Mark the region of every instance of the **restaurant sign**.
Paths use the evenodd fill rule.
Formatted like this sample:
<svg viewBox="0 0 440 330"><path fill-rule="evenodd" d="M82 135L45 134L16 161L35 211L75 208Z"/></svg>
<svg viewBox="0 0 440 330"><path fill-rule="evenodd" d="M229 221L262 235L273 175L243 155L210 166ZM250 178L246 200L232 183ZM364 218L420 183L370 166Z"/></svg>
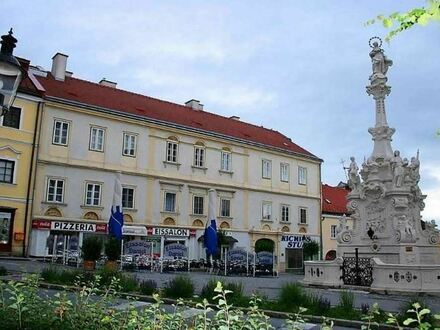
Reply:
<svg viewBox="0 0 440 330"><path fill-rule="evenodd" d="M148 236L149 235L159 236L174 237L184 237L195 236L195 230L183 228L160 227L147 227Z"/></svg>
<svg viewBox="0 0 440 330"><path fill-rule="evenodd" d="M281 238L281 245L285 247L283 248L294 249L301 249L303 248L303 244L306 242L316 241L318 239L317 238L309 236L310 235L283 235Z"/></svg>
<svg viewBox="0 0 440 330"><path fill-rule="evenodd" d="M78 222L58 221L37 220L33 220L32 225L33 229L38 229L53 230L62 231L85 232L90 232L107 233L107 224L98 224L86 222L82 223Z"/></svg>

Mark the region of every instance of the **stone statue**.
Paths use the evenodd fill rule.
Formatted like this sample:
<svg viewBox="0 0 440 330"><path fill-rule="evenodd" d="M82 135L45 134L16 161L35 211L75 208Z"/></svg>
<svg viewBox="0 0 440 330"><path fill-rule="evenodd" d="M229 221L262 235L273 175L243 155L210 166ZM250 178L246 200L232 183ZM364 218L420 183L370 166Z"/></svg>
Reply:
<svg viewBox="0 0 440 330"><path fill-rule="evenodd" d="M405 163L400 156L400 152L398 150L394 150L394 155L391 160L391 170L393 174L393 182L396 187L401 187L403 182L405 171L404 167Z"/></svg>
<svg viewBox="0 0 440 330"><path fill-rule="evenodd" d="M355 159L352 155L352 157L350 157L351 162L349 167L348 168L348 184L350 188L350 189L355 190L359 187L360 183L360 179L359 172L358 174L359 169L356 162L355 163Z"/></svg>
<svg viewBox="0 0 440 330"><path fill-rule="evenodd" d="M419 170L420 166L419 156L419 152L417 152L417 156L411 158L411 161L408 167L410 169L409 176L412 181L416 184L419 182L420 178Z"/></svg>
<svg viewBox="0 0 440 330"><path fill-rule="evenodd" d="M400 233L400 236L401 240L407 240L412 241L414 236L414 229L412 224L411 223L410 218L406 217L408 216L404 214L399 216L398 217L398 229Z"/></svg>
<svg viewBox="0 0 440 330"><path fill-rule="evenodd" d="M339 225L337 229L337 233L340 233L347 229L347 219L345 214L343 214L339 219Z"/></svg>
<svg viewBox="0 0 440 330"><path fill-rule="evenodd" d="M370 77L371 82L377 78L385 78L389 67L392 66L393 62L384 55L383 51L380 47L378 43L379 42L375 42L374 41L372 49L373 48L369 54L372 60L372 69L373 73Z"/></svg>

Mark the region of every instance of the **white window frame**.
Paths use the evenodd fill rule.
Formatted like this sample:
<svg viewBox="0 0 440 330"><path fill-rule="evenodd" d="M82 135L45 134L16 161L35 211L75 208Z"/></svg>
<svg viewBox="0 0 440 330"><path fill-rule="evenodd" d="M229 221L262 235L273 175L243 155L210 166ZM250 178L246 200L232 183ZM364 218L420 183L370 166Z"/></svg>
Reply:
<svg viewBox="0 0 440 330"><path fill-rule="evenodd" d="M221 217L227 217L227 218L231 217L231 199L229 198L220 198L220 202L219 215ZM223 202L227 202L228 207L227 210L228 212L223 213L224 209L223 208Z"/></svg>
<svg viewBox="0 0 440 330"><path fill-rule="evenodd" d="M262 204L262 219L266 221L272 221L272 202L263 201Z"/></svg>
<svg viewBox="0 0 440 330"><path fill-rule="evenodd" d="M280 222L285 223L290 223L291 212L290 211L290 205L285 204L281 204L280 213ZM287 210L287 219L285 219L286 213L285 214L284 210Z"/></svg>
<svg viewBox="0 0 440 330"><path fill-rule="evenodd" d="M52 144L56 145L67 146L68 146L69 141L70 123L70 122L65 120L59 119L54 119L53 128L52 140ZM65 142L63 142L63 125L67 125L66 133L65 138ZM57 127L57 123L61 124L60 125L60 133L58 137L57 137L56 133Z"/></svg>
<svg viewBox="0 0 440 330"><path fill-rule="evenodd" d="M332 239L336 239L337 233L337 227L339 226L335 225L331 225L330 230L330 238Z"/></svg>
<svg viewBox="0 0 440 330"><path fill-rule="evenodd" d="M290 167L288 163L280 163L280 181L285 182L289 182L289 175Z"/></svg>
<svg viewBox="0 0 440 330"><path fill-rule="evenodd" d="M205 214L204 210L205 206L205 197L200 195L194 195L193 197L192 214L197 215L203 215ZM196 210L196 198L201 198L202 200L202 208L201 213L197 213Z"/></svg>
<svg viewBox="0 0 440 330"><path fill-rule="evenodd" d="M305 207L299 207L298 211L299 217L299 222L297 222L301 225L305 225L308 224L308 209ZM303 209L305 212L305 220L303 223L302 219L302 215L301 217L302 211Z"/></svg>
<svg viewBox="0 0 440 330"><path fill-rule="evenodd" d="M267 179L271 179L272 173L272 164L271 160L265 159L263 159L262 162L262 178Z"/></svg>
<svg viewBox="0 0 440 330"><path fill-rule="evenodd" d="M171 140L167 140L166 143L166 162L171 163L177 163L178 161L179 144L177 141ZM175 149L174 147L175 145Z"/></svg>
<svg viewBox="0 0 440 330"><path fill-rule="evenodd" d="M221 152L221 171L227 172L231 172L232 170L232 152L223 150Z"/></svg>
<svg viewBox="0 0 440 330"><path fill-rule="evenodd" d="M306 167L298 166L298 184L301 185L307 185L307 169Z"/></svg>
<svg viewBox="0 0 440 330"><path fill-rule="evenodd" d="M163 211L165 212L172 213L176 213L177 205L177 193L173 191L165 191L164 194L164 200ZM174 201L173 210L167 210L167 194L174 195Z"/></svg>
<svg viewBox="0 0 440 330"><path fill-rule="evenodd" d="M101 206L102 192L103 185L102 183L94 182L86 182L85 186L84 205L87 206L93 206L97 207ZM99 203L95 204L95 199L96 187L98 187L99 185L99 193L98 202ZM90 203L88 203L88 198L89 186L92 186L91 195Z"/></svg>
<svg viewBox="0 0 440 330"><path fill-rule="evenodd" d="M102 127L96 126L91 126L90 129L89 146L89 150L99 152L103 152L104 150L106 129ZM101 144L100 146L98 140L99 134L99 132L102 132L102 139Z"/></svg>
<svg viewBox="0 0 440 330"><path fill-rule="evenodd" d="M205 167L206 149L204 146L199 145L195 145L194 148L194 153L193 166L203 168Z"/></svg>
<svg viewBox="0 0 440 330"><path fill-rule="evenodd" d="M130 186L123 186L122 189L122 194L121 196L122 204L121 206L125 209L135 209L135 201L136 191L134 187ZM128 190L129 189L133 191L132 197L133 196L131 203L132 202L131 208L130 206L125 206L123 205L124 199L122 198L124 189Z"/></svg>
<svg viewBox="0 0 440 330"><path fill-rule="evenodd" d="M63 178L52 177L48 177L47 179L46 188L46 202L55 203L64 203L65 191L66 180ZM49 199L49 192L51 184L50 185L51 181L55 182L54 189L53 199ZM57 194L58 184L60 182L62 182L62 186L61 199L60 201L57 200L58 192Z"/></svg>
<svg viewBox="0 0 440 330"><path fill-rule="evenodd" d="M125 156L132 157L136 157L137 145L137 134L133 133L125 132L124 131L123 136L122 155Z"/></svg>

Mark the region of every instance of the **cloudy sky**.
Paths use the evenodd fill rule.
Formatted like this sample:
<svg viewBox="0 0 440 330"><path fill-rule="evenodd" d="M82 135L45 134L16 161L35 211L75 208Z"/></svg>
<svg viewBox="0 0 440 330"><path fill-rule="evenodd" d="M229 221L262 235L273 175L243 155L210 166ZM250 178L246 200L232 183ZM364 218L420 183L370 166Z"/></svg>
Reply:
<svg viewBox="0 0 440 330"><path fill-rule="evenodd" d="M52 56L57 52L69 54L68 68L77 77L97 82L104 77L118 83L117 87L182 104L192 98L199 99L208 111L228 116L237 115L243 120L280 131L297 143L323 159L322 177L324 182L333 185L346 178L340 160L347 164L352 154L361 163L364 156L369 156L373 145L367 129L374 124L374 101L364 93L371 70L368 41L371 36L384 36L386 32L380 25L365 27L364 22L378 15L407 9L411 6L423 5L424 1L393 1L389 0L289 1L178 1L35 1L2 1L0 8L1 29L5 32L12 26L19 43L15 53L49 70ZM424 219L440 219L440 157L440 138L435 137L440 125L440 42L440 23L406 32L384 47L387 55L395 62L388 75L392 91L386 102L389 124L397 129L392 146L409 159L420 148L421 170L421 189L428 195Z"/></svg>

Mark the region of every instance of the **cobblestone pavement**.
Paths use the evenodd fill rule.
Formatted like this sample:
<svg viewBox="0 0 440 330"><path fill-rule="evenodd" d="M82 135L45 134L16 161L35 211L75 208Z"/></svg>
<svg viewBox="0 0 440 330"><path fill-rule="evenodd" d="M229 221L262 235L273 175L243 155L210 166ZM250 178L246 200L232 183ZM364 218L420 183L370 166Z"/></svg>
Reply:
<svg viewBox="0 0 440 330"><path fill-rule="evenodd" d="M160 288L168 281L179 274L186 274L190 276L194 283L196 293L199 293L203 286L212 278L219 278L227 282L241 282L243 286L244 294L249 295L256 291L272 299L277 297L281 288L285 283L296 282L302 280L302 275L282 274L278 277L261 277L217 276L201 272L165 273L161 273L146 271L129 273L141 280L146 279L151 279L156 281ZM440 312L440 297L436 296L426 296L418 297L414 294L402 295L392 294L386 295L370 293L365 291L352 291L355 295L355 304L359 309L365 304L372 306L375 302L379 303L380 308L386 311L394 312L398 312L404 304L416 298L420 301L424 301L435 312ZM5 266L9 271L24 272L38 272L43 268L48 267L49 264L38 261L24 260L0 259L0 266ZM337 305L339 301L340 289L329 289L307 288L307 290L328 299L332 305Z"/></svg>

